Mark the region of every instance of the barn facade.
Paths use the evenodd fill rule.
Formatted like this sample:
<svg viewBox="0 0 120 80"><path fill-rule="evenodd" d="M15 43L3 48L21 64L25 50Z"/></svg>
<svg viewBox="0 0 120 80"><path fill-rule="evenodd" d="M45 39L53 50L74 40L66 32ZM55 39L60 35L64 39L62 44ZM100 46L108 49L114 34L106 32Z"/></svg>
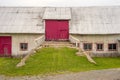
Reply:
<svg viewBox="0 0 120 80"><path fill-rule="evenodd" d="M115 6L113 7L86 7L66 8L62 8L56 7L58 8L53 7L49 8L45 8L33 7L34 8L27 7L29 8L24 7L20 8L21 7L0 7L0 54L1 56L5 55L9 55L14 56L26 54L33 49L34 49L40 45L45 41L71 40L71 36L75 38L78 42L76 43L76 41L72 41L72 42L77 44L77 46L84 50L84 51L88 51L94 54L119 54L120 52L120 14L119 16L120 11L120 7Z"/></svg>

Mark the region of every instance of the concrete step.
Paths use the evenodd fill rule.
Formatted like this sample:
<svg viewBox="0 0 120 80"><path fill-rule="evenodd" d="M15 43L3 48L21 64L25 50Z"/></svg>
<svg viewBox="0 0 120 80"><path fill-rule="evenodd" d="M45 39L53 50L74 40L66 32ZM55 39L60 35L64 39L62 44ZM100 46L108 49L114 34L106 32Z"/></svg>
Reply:
<svg viewBox="0 0 120 80"><path fill-rule="evenodd" d="M42 47L72 47L74 45L42 45Z"/></svg>
<svg viewBox="0 0 120 80"><path fill-rule="evenodd" d="M45 41L45 44L70 44L70 42L68 41L62 42L64 41Z"/></svg>
<svg viewBox="0 0 120 80"><path fill-rule="evenodd" d="M68 41L47 41L41 46L44 47L72 47L75 46Z"/></svg>

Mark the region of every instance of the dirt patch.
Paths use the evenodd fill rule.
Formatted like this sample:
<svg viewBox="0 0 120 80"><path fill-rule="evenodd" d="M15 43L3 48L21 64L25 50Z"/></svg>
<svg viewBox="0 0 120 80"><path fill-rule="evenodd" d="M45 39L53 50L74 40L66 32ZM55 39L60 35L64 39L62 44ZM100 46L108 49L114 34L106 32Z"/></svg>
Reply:
<svg viewBox="0 0 120 80"><path fill-rule="evenodd" d="M65 74L60 75L48 76L40 77L42 76L30 76L16 77L12 77L0 76L0 80L120 80L120 68L116 69L112 69L102 70L96 70L84 72L75 73Z"/></svg>

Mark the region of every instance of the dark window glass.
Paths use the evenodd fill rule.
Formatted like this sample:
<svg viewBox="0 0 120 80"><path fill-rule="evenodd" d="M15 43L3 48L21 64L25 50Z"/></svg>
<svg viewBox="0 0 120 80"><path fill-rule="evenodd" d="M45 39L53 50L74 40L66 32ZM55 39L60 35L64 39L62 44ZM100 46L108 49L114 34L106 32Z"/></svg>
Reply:
<svg viewBox="0 0 120 80"><path fill-rule="evenodd" d="M28 48L28 44L26 43L20 43L20 49L23 50L27 50Z"/></svg>
<svg viewBox="0 0 120 80"><path fill-rule="evenodd" d="M84 50L92 50L92 44L90 43L84 43Z"/></svg>
<svg viewBox="0 0 120 80"><path fill-rule="evenodd" d="M103 50L103 44L97 44L97 50Z"/></svg>
<svg viewBox="0 0 120 80"><path fill-rule="evenodd" d="M117 44L113 43L115 44L108 44L108 49L111 50L117 50Z"/></svg>

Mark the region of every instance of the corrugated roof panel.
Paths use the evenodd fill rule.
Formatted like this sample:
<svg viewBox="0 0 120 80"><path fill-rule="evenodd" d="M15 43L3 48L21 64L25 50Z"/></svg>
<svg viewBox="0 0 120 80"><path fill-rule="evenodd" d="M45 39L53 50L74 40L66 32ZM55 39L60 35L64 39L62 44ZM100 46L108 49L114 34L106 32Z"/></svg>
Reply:
<svg viewBox="0 0 120 80"><path fill-rule="evenodd" d="M72 25L69 27L74 27L70 29L76 28L77 29L72 30L74 31L70 30L70 33L76 33L77 31L77 34L120 34L120 13L119 15L120 11L120 7L115 7L116 6L112 7L86 7L72 8L72 23L71 21ZM78 26L79 28L78 30L77 28Z"/></svg>
<svg viewBox="0 0 120 80"><path fill-rule="evenodd" d="M70 8L46 8L43 18L44 19L64 19L62 20L67 19L71 19L71 13Z"/></svg>
<svg viewBox="0 0 120 80"><path fill-rule="evenodd" d="M71 19L70 26L70 33L77 34L120 34L120 7L87 7L69 8L38 8L40 7L32 8L26 8L24 7L20 8L18 7L14 8L0 7L0 33L44 33L44 24L42 20L42 18L45 19Z"/></svg>
<svg viewBox="0 0 120 80"><path fill-rule="evenodd" d="M42 19L42 17L44 13L45 8L10 8L2 7L4 8L0 8L0 33L43 33L43 30L40 30L44 28L40 28L44 25L39 25L42 24L43 24Z"/></svg>

